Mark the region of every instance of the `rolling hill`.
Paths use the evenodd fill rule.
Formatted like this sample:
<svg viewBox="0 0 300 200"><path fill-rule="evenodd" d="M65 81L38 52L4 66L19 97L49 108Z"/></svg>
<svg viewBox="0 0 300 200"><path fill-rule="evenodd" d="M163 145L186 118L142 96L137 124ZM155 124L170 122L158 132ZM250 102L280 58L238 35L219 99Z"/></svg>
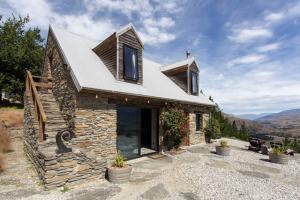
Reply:
<svg viewBox="0 0 300 200"><path fill-rule="evenodd" d="M300 109L294 109L292 110L287 110L277 113L273 113L269 114L265 113L256 115L238 115L240 116L226 115L226 117L231 121L236 121L238 127L244 122L252 135L262 134L263 135L271 135L285 137L285 136L290 137L296 137L300 138Z"/></svg>

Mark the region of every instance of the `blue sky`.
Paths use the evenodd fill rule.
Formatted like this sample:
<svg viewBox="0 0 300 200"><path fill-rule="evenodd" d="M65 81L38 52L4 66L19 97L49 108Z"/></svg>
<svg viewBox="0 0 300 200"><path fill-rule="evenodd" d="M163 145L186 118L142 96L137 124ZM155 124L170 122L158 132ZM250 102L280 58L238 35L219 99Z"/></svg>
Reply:
<svg viewBox="0 0 300 200"><path fill-rule="evenodd" d="M134 24L145 44L145 56L159 63L168 64L185 58L185 50L190 50L200 66L200 87L208 97L210 94L225 112L236 114L271 112L276 112L287 109L300 108L300 1L273 1L253 0L249 1L231 0L215 0L197 1L185 0L165 1L155 0L150 1L128 0L123 1L97 0L52 1L42 0L0 0L0 14L7 17L12 13L16 15L29 15L31 19L30 25L39 27L46 38L48 26L52 24L95 40L101 40L116 30L130 22Z"/></svg>

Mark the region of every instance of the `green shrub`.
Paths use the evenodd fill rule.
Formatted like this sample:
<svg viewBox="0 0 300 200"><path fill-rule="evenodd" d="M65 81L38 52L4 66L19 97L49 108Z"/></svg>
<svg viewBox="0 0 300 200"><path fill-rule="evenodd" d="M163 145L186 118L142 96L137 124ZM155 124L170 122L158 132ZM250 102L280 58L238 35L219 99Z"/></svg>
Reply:
<svg viewBox="0 0 300 200"><path fill-rule="evenodd" d="M220 142L220 146L223 147L229 147L229 146L226 140L221 140Z"/></svg>
<svg viewBox="0 0 300 200"><path fill-rule="evenodd" d="M118 151L118 152L115 158L114 159L114 166L117 167L121 168L124 167L125 161L125 159L123 155Z"/></svg>
<svg viewBox="0 0 300 200"><path fill-rule="evenodd" d="M169 150L174 149L172 148L178 149L182 142L185 135L186 137L187 133L187 121L188 119L186 114L182 108L179 105L177 106L168 107L165 111L163 111L160 117L160 120L162 124L164 132L164 136L163 143L165 147Z"/></svg>
<svg viewBox="0 0 300 200"><path fill-rule="evenodd" d="M204 130L205 134L205 139L206 137L207 141L210 141L210 139L215 139L220 137L220 125L218 121L218 120L215 119L211 119L207 125Z"/></svg>
<svg viewBox="0 0 300 200"><path fill-rule="evenodd" d="M286 150L286 148L282 147L276 147L272 148L272 153L279 155L283 154Z"/></svg>

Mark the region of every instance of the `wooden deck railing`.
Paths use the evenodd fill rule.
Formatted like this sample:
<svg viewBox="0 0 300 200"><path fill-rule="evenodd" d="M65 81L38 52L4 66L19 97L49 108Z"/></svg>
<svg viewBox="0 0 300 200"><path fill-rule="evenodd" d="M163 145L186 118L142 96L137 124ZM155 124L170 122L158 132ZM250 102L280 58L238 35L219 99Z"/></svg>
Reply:
<svg viewBox="0 0 300 200"><path fill-rule="evenodd" d="M48 83L49 79L51 82L51 78L46 77L32 76L31 72L29 71L27 71L26 82L26 91L32 99L32 101L34 105L35 119L38 119L39 125L39 141L41 142L45 140L45 132L46 118L47 120L46 115L37 90L38 87L47 88L51 88L51 84L44 82L35 82L34 79L38 79L41 81L45 81L45 79Z"/></svg>

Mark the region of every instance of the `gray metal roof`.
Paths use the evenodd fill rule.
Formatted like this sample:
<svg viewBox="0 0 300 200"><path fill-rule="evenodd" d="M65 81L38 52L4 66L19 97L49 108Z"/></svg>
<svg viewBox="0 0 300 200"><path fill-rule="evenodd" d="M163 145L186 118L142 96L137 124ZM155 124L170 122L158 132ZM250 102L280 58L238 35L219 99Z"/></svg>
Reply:
<svg viewBox="0 0 300 200"><path fill-rule="evenodd" d="M74 82L78 90L86 89L133 95L140 96L150 97L195 104L216 105L208 99L209 98L199 92L199 96L189 95L179 87L169 78L161 72L162 65L145 58L143 58L143 83L142 85L115 80L115 78L97 55L92 49L100 43L77 35L56 27L50 26L51 29L61 49L69 67L70 67L70 72Z"/></svg>

